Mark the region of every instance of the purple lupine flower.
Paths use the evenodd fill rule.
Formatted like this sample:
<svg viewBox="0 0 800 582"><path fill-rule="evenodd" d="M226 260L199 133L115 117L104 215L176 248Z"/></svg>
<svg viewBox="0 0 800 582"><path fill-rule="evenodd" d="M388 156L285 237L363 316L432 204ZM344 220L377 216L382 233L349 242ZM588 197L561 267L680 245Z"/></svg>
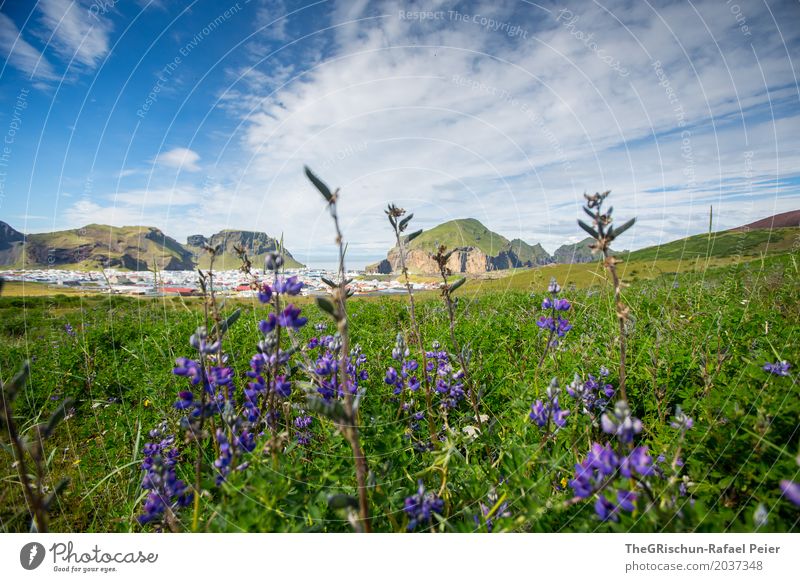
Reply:
<svg viewBox="0 0 800 582"><path fill-rule="evenodd" d="M567 386L567 393L573 398L580 402L582 406L582 413L594 416L595 413L604 411L608 404L607 398L613 397L615 391L611 384L605 384L598 379L603 377L603 372L604 368L601 367L599 377L589 374L587 379L584 383L576 372L572 383Z"/></svg>
<svg viewBox="0 0 800 582"><path fill-rule="evenodd" d="M637 492L621 489L617 491L617 495L618 507L625 510L629 512L633 512L635 508L635 503L638 497L636 493Z"/></svg>
<svg viewBox="0 0 800 582"><path fill-rule="evenodd" d="M531 406L532 410L529 416L534 423L541 428L548 428L551 421L555 424L557 428L563 428L566 424L566 419L569 414L569 410L562 410L558 401L558 382L556 378L553 378L546 391L546 401L538 400Z"/></svg>
<svg viewBox="0 0 800 582"><path fill-rule="evenodd" d="M66 323L64 327L66 334L70 336L71 337L76 337L76 333L70 323Z"/></svg>
<svg viewBox="0 0 800 582"><path fill-rule="evenodd" d="M197 350L202 355L209 355L219 353L221 346L220 341L218 340L211 342L208 341L208 335L205 327L202 326L197 328L194 334L190 338L189 342L190 346Z"/></svg>
<svg viewBox="0 0 800 582"><path fill-rule="evenodd" d="M404 507L404 511L409 517L408 531L412 531L419 525L426 527L433 525L434 519L434 514L442 515L444 508L444 502L433 492L426 492L422 480L419 480L417 493L405 499Z"/></svg>
<svg viewBox="0 0 800 582"><path fill-rule="evenodd" d="M274 290L276 293L294 296L299 294L304 284L295 276L275 281Z"/></svg>
<svg viewBox="0 0 800 582"><path fill-rule="evenodd" d="M179 410L183 410L192 407L194 403L193 401L194 397L193 393L190 391L182 391L178 393L178 401L174 404L175 408Z"/></svg>
<svg viewBox="0 0 800 582"><path fill-rule="evenodd" d="M630 478L634 478L637 474L641 476L648 476L655 473L655 469L653 465L653 461L646 446L640 446L633 449L631 453L621 459L619 467L621 474L625 477Z"/></svg>
<svg viewBox="0 0 800 582"><path fill-rule="evenodd" d="M141 525L160 519L169 508L174 514L180 508L190 505L192 498L192 493L184 482L177 478L175 468L179 455L178 451L174 446L175 438L171 435L165 435L166 429L166 422L162 422L156 429L151 430L149 434L152 439L162 439L157 442L147 442L143 448L144 458L141 467L145 472L141 485L148 493L145 499L142 512L137 519Z"/></svg>
<svg viewBox="0 0 800 582"><path fill-rule="evenodd" d="M604 432L608 434L614 435L623 443L628 443L632 442L635 435L641 432L642 428L642 422L638 419L632 416L626 401L619 401L615 406L613 413L605 412L601 418L601 426Z"/></svg>
<svg viewBox="0 0 800 582"><path fill-rule="evenodd" d="M284 398L288 398L291 394L291 383L286 380L285 376L281 375L276 377L274 381L274 390L280 397Z"/></svg>
<svg viewBox="0 0 800 582"><path fill-rule="evenodd" d="M795 482L788 480L782 480L780 483L780 488L784 497L795 505L800 506L800 483Z"/></svg>
<svg viewBox="0 0 800 582"><path fill-rule="evenodd" d="M269 303L272 297L273 291L269 284L264 282L259 286L258 293L258 298L261 303Z"/></svg>
<svg viewBox="0 0 800 582"><path fill-rule="evenodd" d="M192 385L197 385L200 381L202 377L202 371L198 362L184 357L180 357L176 359L176 366L173 370L173 374L189 378Z"/></svg>
<svg viewBox="0 0 800 582"><path fill-rule="evenodd" d="M269 313L266 320L260 321L258 325L259 330L263 335L267 335L272 333L278 323L278 319L274 313Z"/></svg>
<svg viewBox="0 0 800 582"><path fill-rule="evenodd" d="M277 324L285 328L299 329L301 327L307 322L307 318L300 315L301 309L290 303L277 318Z"/></svg>
<svg viewBox="0 0 800 582"><path fill-rule="evenodd" d="M479 507L481 512L481 516L476 515L472 516L477 526L481 526L481 517L482 517L487 529L488 534L492 532L494 528L494 520L501 518L510 517L511 513L508 509L508 501L503 502L491 516L488 515L498 502L499 496L493 488L487 496L487 503L479 502Z"/></svg>
<svg viewBox="0 0 800 582"><path fill-rule="evenodd" d="M781 376L789 376L789 370L792 366L786 361L784 360L773 363L768 362L763 365L762 369L767 372L774 375Z"/></svg>
<svg viewBox="0 0 800 582"><path fill-rule="evenodd" d="M294 425L297 430L295 434L298 445L306 445L310 444L313 438L313 434L310 429L313 422L313 418L301 412L301 414L294 419Z"/></svg>
<svg viewBox="0 0 800 582"><path fill-rule="evenodd" d="M687 416L682 410L680 406L676 406L675 416L674 417L670 424L671 427L677 429L684 431L691 429L693 426L693 419Z"/></svg>
<svg viewBox="0 0 800 582"><path fill-rule="evenodd" d="M577 497L588 498L610 478L614 475L619 466L619 459L609 444L603 445L593 443L588 455L584 461L575 465L576 476L569 483Z"/></svg>
<svg viewBox="0 0 800 582"><path fill-rule="evenodd" d="M616 522L619 521L618 512L619 507L611 502L601 492L597 497L594 507L596 513L602 521L612 521Z"/></svg>

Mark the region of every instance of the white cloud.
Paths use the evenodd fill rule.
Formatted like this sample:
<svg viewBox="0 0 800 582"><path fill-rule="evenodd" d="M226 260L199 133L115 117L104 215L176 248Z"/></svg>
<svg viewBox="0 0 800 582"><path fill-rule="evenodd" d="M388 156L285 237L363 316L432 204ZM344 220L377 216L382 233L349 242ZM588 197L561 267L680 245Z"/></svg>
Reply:
<svg viewBox="0 0 800 582"><path fill-rule="evenodd" d="M309 248L332 238L320 204L300 171L306 162L331 184L343 186L342 212L353 248L387 247L392 241L381 210L390 200L415 210L418 225L428 227L451 218L474 216L509 237L542 242L550 249L578 235L575 223L583 190L612 189L620 218L636 214L647 227L631 231L623 245L635 247L699 231L713 200L719 225L731 226L798 205L797 188L760 186L758 181L800 168L800 139L791 129L797 120L786 112L797 93L790 61L774 25L756 3L740 3L757 38L755 55L725 3L705 1L692 6L678 3L657 8L614 1L604 9L580 3L571 9L578 19L570 29L556 19L556 13L529 6L513 11L513 4L425 5L419 9L444 11L444 18L423 22L399 18L399 10L414 10L406 4L338 2L331 16L328 58L288 78L273 79L265 62L262 87L250 75L229 88L226 95L239 97L242 149L222 156L227 171L238 172L236 205L211 203L202 210L230 222L265 217L263 228L284 228L290 249ZM625 66L627 77L604 63L601 56L611 56ZM797 43L798 33L791 27L781 28L786 42ZM784 98L783 109L769 116L769 101ZM517 24L527 38L502 33ZM665 76L660 79L651 63L660 60ZM492 30L481 18L493 18L499 30ZM688 155L680 136L687 129ZM663 79L676 94L671 100Z"/></svg>
<svg viewBox="0 0 800 582"><path fill-rule="evenodd" d="M108 52L110 47L109 36L112 28L109 18L90 12L89 8L78 1L70 0L38 0L37 7L41 14L41 22L47 30L46 41L63 60L79 64L93 70Z"/></svg>
<svg viewBox="0 0 800 582"><path fill-rule="evenodd" d="M24 39L21 32L13 21L6 14L0 14L0 53L5 55L7 62L30 77L42 80L52 80L58 78L51 65L41 54L37 49Z"/></svg>
<svg viewBox="0 0 800 582"><path fill-rule="evenodd" d="M199 154L191 149L178 147L161 153L155 158L155 163L164 166L192 172L199 171L200 167L197 163L200 159Z"/></svg>
<svg viewBox="0 0 800 582"><path fill-rule="evenodd" d="M213 162L203 159L203 170L225 176L227 181L202 188L136 190L73 210L102 219L112 208L114 218L159 226L174 237L238 227L285 235L288 248L304 263L333 246L333 235L323 202L301 173L306 163L332 186L342 186L341 215L353 266L379 258L393 242L383 210L390 200L415 212L415 226L428 228L446 220L470 216L508 237L543 243L548 250L583 237L575 224L584 192L610 188L619 219L636 215L640 221L620 242L620 247L635 248L703 231L710 203L714 205L715 224L722 229L800 206L796 176L800 163L796 80L788 54L798 44L799 29L783 6L772 7L781 31L757 2L738 1L753 36L745 38L727 4L710 0L654 6L617 0L599 4L575 3L569 8L578 19L569 26L555 19L558 13L524 3L428 3L418 9L443 11L444 18L428 21L401 19L398 13L416 8L405 2L337 2L324 20L300 9L291 22L318 22L319 31L266 59L268 42L233 57L225 78L231 80L217 103L240 123ZM178 147L158 155L155 163L180 170L200 171L198 153ZM628 75L606 65L604 55L619 61ZM526 34L507 34L514 25ZM652 66L660 60L663 76Z"/></svg>

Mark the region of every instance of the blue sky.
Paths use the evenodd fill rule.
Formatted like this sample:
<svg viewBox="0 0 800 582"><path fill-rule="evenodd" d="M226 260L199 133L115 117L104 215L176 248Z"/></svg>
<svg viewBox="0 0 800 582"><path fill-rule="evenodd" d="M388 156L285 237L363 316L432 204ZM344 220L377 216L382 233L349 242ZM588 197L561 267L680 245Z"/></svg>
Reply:
<svg viewBox="0 0 800 582"><path fill-rule="evenodd" d="M3 2L0 17L0 135L0 219L25 232L43 232L95 223L156 225L181 241L195 232L209 235L224 228L253 229L284 236L288 248L302 261L320 265L331 260L333 235L320 199L301 175L303 163L343 191L342 209L353 267L382 257L392 240L382 209L391 201L414 211L419 228L470 215L507 237L542 243L549 250L582 237L575 224L583 191L610 189L619 218L640 218L621 245L636 248L704 231L712 203L717 228L731 227L778 212L800 208L800 90L797 77L800 7L797 2L730 1L680 2L339 2L112 0Z"/></svg>

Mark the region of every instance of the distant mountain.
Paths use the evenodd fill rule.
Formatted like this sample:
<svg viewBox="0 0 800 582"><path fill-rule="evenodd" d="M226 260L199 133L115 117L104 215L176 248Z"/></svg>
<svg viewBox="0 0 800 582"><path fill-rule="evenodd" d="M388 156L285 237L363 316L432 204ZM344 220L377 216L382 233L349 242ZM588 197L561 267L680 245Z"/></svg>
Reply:
<svg viewBox="0 0 800 582"><path fill-rule="evenodd" d="M112 268L130 270L152 270L156 265L159 270L191 270L208 263L207 253L194 246L185 246L156 228L144 226L116 227L106 225L92 224L79 229L24 235L4 222L0 222L0 266L15 268L61 268L84 269ZM221 244L224 252L215 267L221 269L233 269L239 266L238 258L234 263L235 253L231 256L233 244L240 243L251 252L255 250L253 264L255 268L263 268L263 254L277 247L277 243L265 234L234 231L224 231L208 239L212 245ZM287 253L287 266L291 268L300 265ZM200 242L194 237L189 238L195 242Z"/></svg>
<svg viewBox="0 0 800 582"><path fill-rule="evenodd" d="M589 245L594 241L590 236L574 244L565 244L557 248L553 255L553 262L565 264L580 263L587 263L597 260L597 256L593 255Z"/></svg>
<svg viewBox="0 0 800 582"><path fill-rule="evenodd" d="M215 258L215 268L223 270L234 269L241 266L241 262L234 249L238 247L245 249L254 268L263 269L265 260L268 253L277 251L280 245L279 241L262 232L233 230L223 230L207 238L202 235L193 235L187 238L187 247L193 254L200 268L207 268L210 263L210 256L203 248L204 244L221 249L221 253ZM283 253L286 268L302 268L304 265L295 260L289 252L284 249Z"/></svg>
<svg viewBox="0 0 800 582"><path fill-rule="evenodd" d="M433 256L441 245L454 252L447 263L452 272L476 274L494 270L528 267L552 262L549 256L539 244L532 246L519 239L510 241L501 235L491 231L475 218L453 220L439 225L419 235L407 246L406 265L411 273L434 274L439 271ZM400 257L399 248L395 247L389 251L387 258L378 263L366 267L367 272L387 274L400 271Z"/></svg>

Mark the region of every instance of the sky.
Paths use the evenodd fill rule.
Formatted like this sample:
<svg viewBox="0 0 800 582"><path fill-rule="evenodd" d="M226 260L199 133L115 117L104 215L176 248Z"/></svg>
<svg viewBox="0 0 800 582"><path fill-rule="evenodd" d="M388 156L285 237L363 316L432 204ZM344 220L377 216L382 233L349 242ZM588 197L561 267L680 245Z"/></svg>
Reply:
<svg viewBox="0 0 800 582"><path fill-rule="evenodd" d="M210 235L225 228L262 231L282 237L293 256L312 266L329 266L335 258L334 234L323 200L302 174L306 164L340 193L340 214L348 249L348 266L358 268L384 257L394 237L383 210L390 201L414 213L413 228L430 228L449 219L472 217L506 237L542 244L548 250L584 238L576 225L583 193L608 190L619 221L636 215L638 223L618 241L621 248L635 249L706 231L712 204L715 229L731 228L779 212L800 209L800 50L800 2L717 0L704 1L450 2L223 0L43 0L24 2L11 0L0 5L0 218L22 232L50 232L94 223L156 226L180 241L193 234Z"/></svg>

